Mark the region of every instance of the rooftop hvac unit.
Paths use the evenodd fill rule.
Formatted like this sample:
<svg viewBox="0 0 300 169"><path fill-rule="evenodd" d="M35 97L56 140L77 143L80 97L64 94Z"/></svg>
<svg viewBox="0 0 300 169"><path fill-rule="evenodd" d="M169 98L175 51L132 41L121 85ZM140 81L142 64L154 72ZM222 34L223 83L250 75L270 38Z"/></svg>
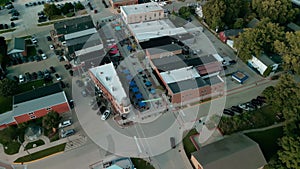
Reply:
<svg viewBox="0 0 300 169"><path fill-rule="evenodd" d="M106 81L109 81L110 79L111 78L107 76L105 77Z"/></svg>
<svg viewBox="0 0 300 169"><path fill-rule="evenodd" d="M112 86L112 91L116 91L117 89L117 88Z"/></svg>

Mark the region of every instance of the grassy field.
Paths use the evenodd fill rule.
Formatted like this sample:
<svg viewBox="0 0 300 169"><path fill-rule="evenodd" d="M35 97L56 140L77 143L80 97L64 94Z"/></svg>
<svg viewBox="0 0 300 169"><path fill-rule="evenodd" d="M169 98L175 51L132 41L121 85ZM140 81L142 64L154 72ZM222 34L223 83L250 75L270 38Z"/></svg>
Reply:
<svg viewBox="0 0 300 169"><path fill-rule="evenodd" d="M268 130L257 132L253 132L245 134L259 144L262 151L267 161L269 161L276 153L279 148L278 144L278 139L282 137L283 135L283 127L276 127L278 128L273 128Z"/></svg>
<svg viewBox="0 0 300 169"><path fill-rule="evenodd" d="M153 166L146 161L142 159L138 158L131 158L132 163L133 163L135 168L140 169L155 169Z"/></svg>
<svg viewBox="0 0 300 169"><path fill-rule="evenodd" d="M35 143L36 147L46 144L45 143L43 140L36 140L36 141L28 143L25 147L26 150L33 148L34 148L33 146Z"/></svg>
<svg viewBox="0 0 300 169"><path fill-rule="evenodd" d="M66 143L62 144L60 144L60 145L49 148L35 153L33 153L29 155L24 156L19 158L14 161L16 163L28 162L31 161L43 158L44 157L46 157L53 154L64 151Z"/></svg>
<svg viewBox="0 0 300 169"><path fill-rule="evenodd" d="M188 134L187 134L183 140L184 149L186 153L186 154L190 160L191 154L191 153L196 152L194 151L198 151L197 150L194 145L190 139L190 135L191 136L199 133L195 130L197 129L194 129L190 130Z"/></svg>
<svg viewBox="0 0 300 169"><path fill-rule="evenodd" d="M36 88L42 87L43 86L45 82L44 83L44 79L42 79L38 80L32 81L25 83L19 85L19 91L21 92L25 92L30 91L34 88L31 86L34 86ZM48 83L50 84L45 84L48 85L53 83Z"/></svg>
<svg viewBox="0 0 300 169"><path fill-rule="evenodd" d="M0 110L0 114L4 113L8 111L12 110L12 97L10 96L11 97L6 97L0 96L0 103L1 107Z"/></svg>

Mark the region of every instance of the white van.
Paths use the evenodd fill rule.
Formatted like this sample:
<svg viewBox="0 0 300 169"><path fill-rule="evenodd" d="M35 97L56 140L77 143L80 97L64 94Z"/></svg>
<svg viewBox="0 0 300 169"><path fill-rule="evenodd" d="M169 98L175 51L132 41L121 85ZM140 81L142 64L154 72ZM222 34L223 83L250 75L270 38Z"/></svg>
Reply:
<svg viewBox="0 0 300 169"><path fill-rule="evenodd" d="M21 83L25 82L25 79L23 75L19 75L19 83Z"/></svg>

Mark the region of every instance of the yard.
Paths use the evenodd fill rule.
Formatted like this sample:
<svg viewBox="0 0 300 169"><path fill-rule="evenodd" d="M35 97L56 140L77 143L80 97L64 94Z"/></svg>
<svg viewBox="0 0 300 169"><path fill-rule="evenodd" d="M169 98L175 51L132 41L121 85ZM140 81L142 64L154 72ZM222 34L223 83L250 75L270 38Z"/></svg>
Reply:
<svg viewBox="0 0 300 169"><path fill-rule="evenodd" d="M225 135L229 135L233 133L245 130L259 128L266 127L271 125L277 122L276 115L276 114L270 105L267 105L259 109L249 112L245 112L240 115L236 115L232 117L227 117L223 116L218 126L223 134Z"/></svg>
<svg viewBox="0 0 300 169"><path fill-rule="evenodd" d="M151 164L144 160L139 158L131 158L131 160L135 168L140 169L155 169Z"/></svg>
<svg viewBox="0 0 300 169"><path fill-rule="evenodd" d="M5 4L6 3L11 1L9 0L0 0L0 6L4 6Z"/></svg>
<svg viewBox="0 0 300 169"><path fill-rule="evenodd" d="M1 104L0 114L4 113L8 111L12 110L12 97L10 96L11 97L6 97L0 96L0 106Z"/></svg>
<svg viewBox="0 0 300 169"><path fill-rule="evenodd" d="M28 162L46 157L50 155L64 151L66 144L65 142L64 144L60 144L60 145L49 148L35 153L32 153L32 154L21 157L14 161L16 163Z"/></svg>
<svg viewBox="0 0 300 169"><path fill-rule="evenodd" d="M38 80L32 81L25 83L19 85L19 90L20 92L24 92L29 91L33 89L33 86L36 88L42 87L43 86L45 82L44 79L42 79Z"/></svg>
<svg viewBox="0 0 300 169"><path fill-rule="evenodd" d="M36 140L36 141L28 143L25 147L26 150L37 147L45 144L46 143L42 140ZM35 144L35 147L34 146Z"/></svg>
<svg viewBox="0 0 300 169"><path fill-rule="evenodd" d="M191 140L190 141L190 136L191 136L199 133L195 130L197 129L193 129L191 130L190 130L188 134L184 137L183 142L185 152L188 158L190 159L191 155L191 153L196 152L194 151L198 151L197 150Z"/></svg>
<svg viewBox="0 0 300 169"><path fill-rule="evenodd" d="M276 127L278 128L274 128L267 130L258 132L254 132L248 133L246 135L258 143L267 161L269 161L276 153L279 148L278 144L278 139L282 137L283 135L283 127Z"/></svg>

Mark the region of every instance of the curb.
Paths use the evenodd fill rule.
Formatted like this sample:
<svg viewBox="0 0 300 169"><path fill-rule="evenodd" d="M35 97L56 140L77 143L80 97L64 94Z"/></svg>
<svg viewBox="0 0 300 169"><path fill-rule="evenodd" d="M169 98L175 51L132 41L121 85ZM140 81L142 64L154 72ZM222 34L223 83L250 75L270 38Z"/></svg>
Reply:
<svg viewBox="0 0 300 169"><path fill-rule="evenodd" d="M47 158L50 157L64 153L64 151L60 151L62 152L58 152L44 157L34 160L26 162L21 163L23 162L13 162L13 164L23 164L21 165L26 164L28 164L42 160Z"/></svg>

